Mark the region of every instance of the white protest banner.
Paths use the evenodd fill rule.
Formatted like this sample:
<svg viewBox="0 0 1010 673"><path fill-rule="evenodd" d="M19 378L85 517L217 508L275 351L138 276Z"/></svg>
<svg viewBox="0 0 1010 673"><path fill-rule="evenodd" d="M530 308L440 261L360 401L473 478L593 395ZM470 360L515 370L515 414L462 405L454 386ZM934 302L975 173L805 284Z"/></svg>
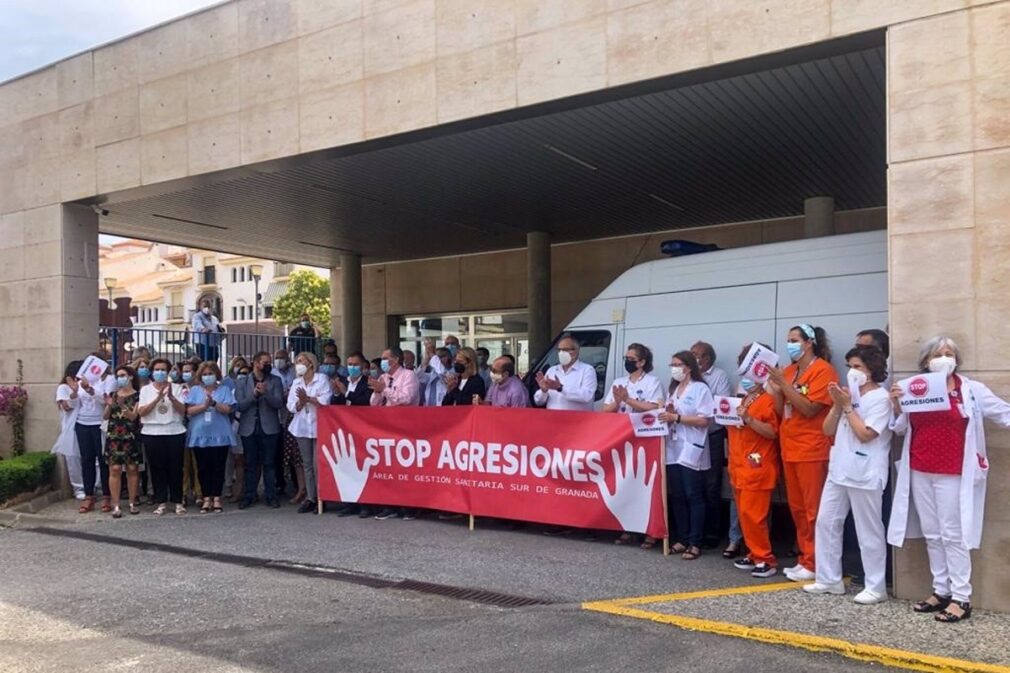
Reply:
<svg viewBox="0 0 1010 673"><path fill-rule="evenodd" d="M94 385L98 383L108 367L108 363L104 360L94 355L90 355L84 360L75 377L80 380L83 379Z"/></svg>
<svg viewBox="0 0 1010 673"><path fill-rule="evenodd" d="M739 376L750 379L759 384L767 382L769 370L778 365L779 355L755 342L751 347L738 370Z"/></svg>
<svg viewBox="0 0 1010 673"><path fill-rule="evenodd" d="M663 411L661 409L640 413L628 414L636 437L665 436L670 432L667 423L659 420L659 414Z"/></svg>
<svg viewBox="0 0 1010 673"><path fill-rule="evenodd" d="M714 420L717 424L725 426L742 426L743 422L737 412L741 399L734 397L714 396L715 408Z"/></svg>
<svg viewBox="0 0 1010 673"><path fill-rule="evenodd" d="M899 400L900 407L906 413L947 410L951 407L947 392L946 375L941 373L933 373L919 374L897 382L902 389L904 394Z"/></svg>

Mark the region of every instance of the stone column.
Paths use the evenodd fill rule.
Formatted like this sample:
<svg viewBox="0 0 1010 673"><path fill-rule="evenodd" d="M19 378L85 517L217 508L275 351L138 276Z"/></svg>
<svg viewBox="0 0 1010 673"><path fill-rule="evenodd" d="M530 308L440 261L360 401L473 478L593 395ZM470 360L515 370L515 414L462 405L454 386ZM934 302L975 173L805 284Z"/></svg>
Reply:
<svg viewBox="0 0 1010 673"><path fill-rule="evenodd" d="M15 383L19 358L22 362L24 382L29 394L26 424L26 441L28 451L48 451L55 440L59 426L54 400L55 390L68 362L86 357L98 345L98 217L87 207L56 204L0 215L0 385ZM0 425L0 450L6 452L10 440L7 422Z"/></svg>
<svg viewBox="0 0 1010 673"><path fill-rule="evenodd" d="M354 253L342 253L340 259L340 299L341 333L340 353L342 358L346 358L349 354L362 349L362 281L361 258L360 254Z"/></svg>
<svg viewBox="0 0 1010 673"><path fill-rule="evenodd" d="M549 346L551 341L551 254L550 235L545 232L529 232L527 236L527 285L528 331L530 361L531 367L535 358L539 358Z"/></svg>
<svg viewBox="0 0 1010 673"><path fill-rule="evenodd" d="M805 199L804 204L804 238L811 238L829 236L835 234L834 221L834 202L833 197L823 196L818 196Z"/></svg>

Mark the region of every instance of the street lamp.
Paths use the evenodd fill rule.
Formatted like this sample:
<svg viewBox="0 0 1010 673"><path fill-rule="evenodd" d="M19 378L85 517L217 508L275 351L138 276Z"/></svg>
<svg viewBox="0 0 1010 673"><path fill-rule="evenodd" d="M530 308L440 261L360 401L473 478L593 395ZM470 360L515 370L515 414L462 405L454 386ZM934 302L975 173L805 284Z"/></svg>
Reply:
<svg viewBox="0 0 1010 673"><path fill-rule="evenodd" d="M104 283L109 295L109 299L108 306L111 311L115 311L117 308L113 299L113 290L117 283L117 277L110 277L106 276L104 279Z"/></svg>
<svg viewBox="0 0 1010 673"><path fill-rule="evenodd" d="M259 283L262 276L263 268L262 264L251 264L250 269L254 282L255 301L254 302L254 316L255 322L254 330L258 335L258 326L260 311L260 302Z"/></svg>

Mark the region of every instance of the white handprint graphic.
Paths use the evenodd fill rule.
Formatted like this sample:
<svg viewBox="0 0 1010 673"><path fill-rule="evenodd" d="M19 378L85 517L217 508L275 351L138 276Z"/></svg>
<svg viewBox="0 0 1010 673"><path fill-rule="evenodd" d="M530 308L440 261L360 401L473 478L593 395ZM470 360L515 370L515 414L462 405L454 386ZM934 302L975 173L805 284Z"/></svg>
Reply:
<svg viewBox="0 0 1010 673"><path fill-rule="evenodd" d="M360 468L358 464L353 436L348 433L345 438L343 429L338 429L335 435L331 433L330 448L325 444L321 444L321 449L331 469L338 491L341 502L350 503L357 502L367 482L370 469L375 463L367 456Z"/></svg>
<svg viewBox="0 0 1010 673"><path fill-rule="evenodd" d="M647 532L651 511L651 495L658 465L653 463L647 480L645 476L646 470L646 452L644 447L638 447L637 462L634 458L634 448L631 442L625 442L623 465L617 448L612 449L612 456L615 468L615 481L613 494L609 491L604 473L595 471L589 477L598 486L605 505L618 521L624 531L643 533Z"/></svg>

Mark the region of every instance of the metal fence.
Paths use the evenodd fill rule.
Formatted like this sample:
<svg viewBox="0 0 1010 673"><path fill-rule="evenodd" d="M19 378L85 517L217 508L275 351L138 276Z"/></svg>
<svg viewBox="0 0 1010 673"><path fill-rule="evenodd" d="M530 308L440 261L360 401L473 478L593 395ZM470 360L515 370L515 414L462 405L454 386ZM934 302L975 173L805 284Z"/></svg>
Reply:
<svg viewBox="0 0 1010 673"><path fill-rule="evenodd" d="M233 358L240 355L248 359L256 353L262 351L273 353L281 349L291 350L288 336L272 334L198 334L188 330L172 330L137 328L110 327L99 327L99 345L101 351L114 367L130 362L138 356L140 348L146 348L153 357L163 357L175 363L195 357L216 362L224 371ZM322 348L322 340L318 340L317 350Z"/></svg>

